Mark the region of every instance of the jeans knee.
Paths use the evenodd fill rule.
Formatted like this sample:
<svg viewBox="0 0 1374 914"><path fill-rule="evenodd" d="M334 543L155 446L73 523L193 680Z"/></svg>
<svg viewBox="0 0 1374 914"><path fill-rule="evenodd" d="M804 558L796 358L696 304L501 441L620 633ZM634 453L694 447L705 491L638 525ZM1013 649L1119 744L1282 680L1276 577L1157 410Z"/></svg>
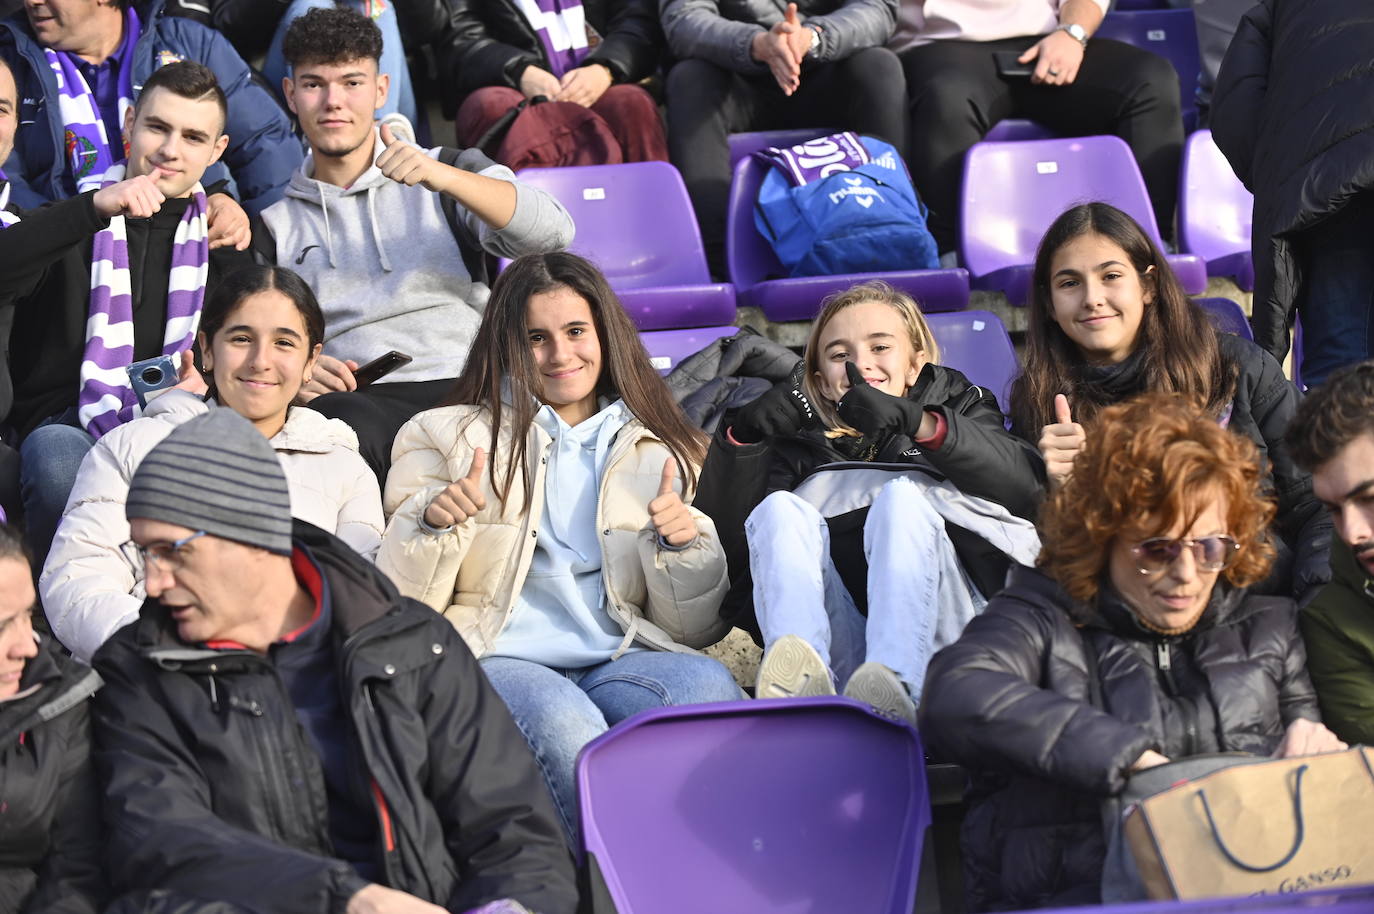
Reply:
<svg viewBox="0 0 1374 914"><path fill-rule="evenodd" d="M890 88L899 91L903 90L905 85L901 60L894 52L884 47L868 47L858 51L836 65L842 67L847 79L853 80L856 91L861 87L882 92Z"/></svg>
<svg viewBox="0 0 1374 914"><path fill-rule="evenodd" d="M724 99L730 85L731 72L700 58L688 58L677 63L669 70L665 83L665 93L668 100L670 115L675 107L680 109L688 99L694 100L694 105L714 111Z"/></svg>
<svg viewBox="0 0 1374 914"><path fill-rule="evenodd" d="M29 434L20 446L21 464L21 477L27 481L66 480L69 484L74 479L85 456L94 446L94 438L82 429L63 424L51 424L36 429Z"/></svg>

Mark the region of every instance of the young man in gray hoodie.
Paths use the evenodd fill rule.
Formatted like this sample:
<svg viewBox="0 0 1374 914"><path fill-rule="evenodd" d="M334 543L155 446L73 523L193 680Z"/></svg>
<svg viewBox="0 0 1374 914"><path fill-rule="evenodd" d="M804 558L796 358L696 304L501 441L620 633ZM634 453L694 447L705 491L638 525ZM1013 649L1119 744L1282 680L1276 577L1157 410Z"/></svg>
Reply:
<svg viewBox="0 0 1374 914"><path fill-rule="evenodd" d="M567 210L550 195L516 181L512 172L475 150L421 149L373 119L388 95L388 76L377 72L382 36L372 21L347 8L314 9L291 24L282 47L292 74L283 80L283 92L310 145L310 153L289 184L285 198L267 209L254 229L252 242L261 259L293 268L312 285L327 318L325 349L303 394L317 411L348 422L358 434L364 457L384 482L393 436L411 415L438 404L461 372L488 295L485 254L507 257L565 249L575 230ZM393 349L413 359L380 383L359 390L354 370Z"/></svg>

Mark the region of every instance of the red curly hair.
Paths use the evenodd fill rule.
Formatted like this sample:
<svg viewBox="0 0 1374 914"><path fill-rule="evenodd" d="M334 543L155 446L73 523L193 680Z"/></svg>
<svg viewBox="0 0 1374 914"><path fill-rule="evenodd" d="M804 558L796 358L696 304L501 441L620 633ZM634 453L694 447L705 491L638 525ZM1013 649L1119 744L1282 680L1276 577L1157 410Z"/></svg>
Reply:
<svg viewBox="0 0 1374 914"><path fill-rule="evenodd" d="M1222 575L1237 588L1252 585L1267 575L1275 553L1266 533L1277 509L1264 490L1258 448L1247 438L1223 429L1199 404L1175 394L1146 394L1101 411L1075 461L1070 476L1047 498L1040 516L1041 551L1037 565L1077 600L1089 605L1095 601L1114 540L1123 534L1137 540L1162 535L1200 515L1209 496L1219 496L1224 503L1228 534L1240 545L1234 560Z"/></svg>

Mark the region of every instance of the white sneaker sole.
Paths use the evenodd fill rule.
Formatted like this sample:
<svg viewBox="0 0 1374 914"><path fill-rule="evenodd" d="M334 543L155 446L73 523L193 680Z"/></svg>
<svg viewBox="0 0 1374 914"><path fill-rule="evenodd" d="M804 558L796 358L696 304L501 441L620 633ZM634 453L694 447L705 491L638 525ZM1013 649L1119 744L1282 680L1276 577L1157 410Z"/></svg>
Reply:
<svg viewBox="0 0 1374 914"><path fill-rule="evenodd" d="M835 689L828 669L815 649L800 637L793 635L784 635L769 647L762 660L757 675L755 693L756 698L788 698L835 695Z"/></svg>
<svg viewBox="0 0 1374 914"><path fill-rule="evenodd" d="M856 669L845 686L844 695L871 706L878 714L916 726L916 706L910 697L905 686L891 669L882 664L867 661Z"/></svg>

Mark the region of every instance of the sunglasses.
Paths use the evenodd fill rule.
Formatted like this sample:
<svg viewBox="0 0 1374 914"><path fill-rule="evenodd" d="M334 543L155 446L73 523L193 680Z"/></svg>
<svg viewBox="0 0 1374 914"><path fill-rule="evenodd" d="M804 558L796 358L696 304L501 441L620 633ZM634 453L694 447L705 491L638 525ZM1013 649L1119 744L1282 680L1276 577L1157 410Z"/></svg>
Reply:
<svg viewBox="0 0 1374 914"><path fill-rule="evenodd" d="M1146 540L1131 548L1141 575L1155 574L1164 571L1177 560L1185 548L1190 550L1197 568L1205 572L1218 572L1229 566L1235 558L1241 545L1229 535L1216 535L1199 538L1175 538L1157 537Z"/></svg>

